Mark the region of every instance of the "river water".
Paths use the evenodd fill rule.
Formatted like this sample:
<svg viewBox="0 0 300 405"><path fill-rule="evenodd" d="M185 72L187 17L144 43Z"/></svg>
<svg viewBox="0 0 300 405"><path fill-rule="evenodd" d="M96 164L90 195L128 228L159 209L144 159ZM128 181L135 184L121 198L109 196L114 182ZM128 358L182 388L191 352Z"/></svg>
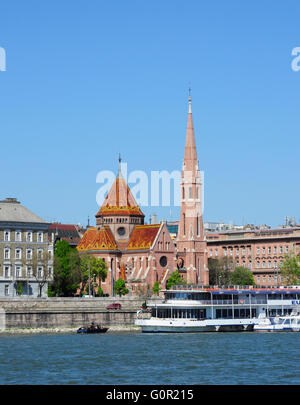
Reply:
<svg viewBox="0 0 300 405"><path fill-rule="evenodd" d="M0 335L0 384L40 384L47 385L94 384L98 385L115 384L123 385L130 384L162 384L239 385L260 384L291 385L300 384L300 363L298 358L300 350L300 333L257 333L253 332L231 333L152 334L131 333L109 333L94 335L60 334Z"/></svg>

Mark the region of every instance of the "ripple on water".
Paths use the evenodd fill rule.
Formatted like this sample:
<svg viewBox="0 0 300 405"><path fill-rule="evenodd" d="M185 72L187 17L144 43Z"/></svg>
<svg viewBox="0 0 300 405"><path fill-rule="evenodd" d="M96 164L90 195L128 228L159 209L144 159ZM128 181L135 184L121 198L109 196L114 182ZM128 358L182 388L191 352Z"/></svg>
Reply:
<svg viewBox="0 0 300 405"><path fill-rule="evenodd" d="M0 336L0 353L1 357L0 384L143 384L274 384L300 384L300 367L297 361L300 345L300 334L285 333L279 334L233 333L165 334L126 334L116 333L114 334L97 336L59 335L46 335Z"/></svg>

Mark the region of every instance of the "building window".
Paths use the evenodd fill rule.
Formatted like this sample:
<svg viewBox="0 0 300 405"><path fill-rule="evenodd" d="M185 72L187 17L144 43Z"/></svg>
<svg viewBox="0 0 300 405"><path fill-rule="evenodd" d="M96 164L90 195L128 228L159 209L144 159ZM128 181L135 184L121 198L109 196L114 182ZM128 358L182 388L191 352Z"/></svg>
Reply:
<svg viewBox="0 0 300 405"><path fill-rule="evenodd" d="M32 273L33 275L32 271L32 267L31 266L27 266L27 277L32 277Z"/></svg>
<svg viewBox="0 0 300 405"><path fill-rule="evenodd" d="M259 246L256 250L256 254L259 255L260 254L260 250Z"/></svg>
<svg viewBox="0 0 300 405"><path fill-rule="evenodd" d="M271 254L271 247L268 247L268 254Z"/></svg>
<svg viewBox="0 0 300 405"><path fill-rule="evenodd" d="M43 241L43 233L41 232L39 232L37 236L37 241L40 243L44 242Z"/></svg>
<svg viewBox="0 0 300 405"><path fill-rule="evenodd" d="M266 268L266 262L264 260L262 263L262 268Z"/></svg>
<svg viewBox="0 0 300 405"><path fill-rule="evenodd" d="M215 256L218 256L218 249L215 249Z"/></svg>
<svg viewBox="0 0 300 405"><path fill-rule="evenodd" d="M21 231L16 231L15 234L15 241L16 241L20 242L22 239L22 235Z"/></svg>
<svg viewBox="0 0 300 405"><path fill-rule="evenodd" d="M262 250L262 254L265 255L265 247L263 247Z"/></svg>
<svg viewBox="0 0 300 405"><path fill-rule="evenodd" d="M239 255L239 248L236 248L236 255Z"/></svg>
<svg viewBox="0 0 300 405"><path fill-rule="evenodd" d="M5 296L9 296L9 285L5 285L5 293L4 291L5 295Z"/></svg>
<svg viewBox="0 0 300 405"><path fill-rule="evenodd" d="M4 266L4 277L6 278L10 277L10 266Z"/></svg>
<svg viewBox="0 0 300 405"><path fill-rule="evenodd" d="M6 259L6 260L10 259L10 248L5 248L4 251L4 259Z"/></svg>
<svg viewBox="0 0 300 405"><path fill-rule="evenodd" d="M213 255L213 249L210 249L210 257L214 256Z"/></svg>
<svg viewBox="0 0 300 405"><path fill-rule="evenodd" d="M15 251L15 258L16 260L20 260L22 255L22 252L20 248L17 248Z"/></svg>
<svg viewBox="0 0 300 405"><path fill-rule="evenodd" d="M17 278L20 277L21 277L21 266L16 266L15 269L15 274Z"/></svg>
<svg viewBox="0 0 300 405"><path fill-rule="evenodd" d="M285 252L288 253L289 251L289 247L287 245L285 248Z"/></svg>
<svg viewBox="0 0 300 405"><path fill-rule="evenodd" d="M43 268L42 267L38 267L38 277L40 280L43 276Z"/></svg>
<svg viewBox="0 0 300 405"><path fill-rule="evenodd" d="M257 283L260 283L260 276L257 276Z"/></svg>
<svg viewBox="0 0 300 405"><path fill-rule="evenodd" d="M277 254L277 248L275 245L273 248L273 253L276 254Z"/></svg>
<svg viewBox="0 0 300 405"><path fill-rule="evenodd" d="M32 232L30 231L28 231L26 235L26 241L28 242L32 242Z"/></svg>
<svg viewBox="0 0 300 405"><path fill-rule="evenodd" d="M253 261L249 260L249 269L253 268L252 267L252 262Z"/></svg>
<svg viewBox="0 0 300 405"><path fill-rule="evenodd" d="M43 259L43 249L38 249L38 259L41 260Z"/></svg>
<svg viewBox="0 0 300 405"><path fill-rule="evenodd" d="M260 263L261 262L257 261L256 266L258 268L260 268Z"/></svg>
<svg viewBox="0 0 300 405"><path fill-rule="evenodd" d="M272 268L272 264L271 261L268 261L268 268Z"/></svg>
<svg viewBox="0 0 300 405"><path fill-rule="evenodd" d="M4 231L4 241L10 241L10 231Z"/></svg>
<svg viewBox="0 0 300 405"><path fill-rule="evenodd" d="M279 251L282 255L283 252L283 248L284 247L280 246Z"/></svg>
<svg viewBox="0 0 300 405"><path fill-rule="evenodd" d="M26 258L27 260L31 260L32 258L32 249L27 249L26 252Z"/></svg>

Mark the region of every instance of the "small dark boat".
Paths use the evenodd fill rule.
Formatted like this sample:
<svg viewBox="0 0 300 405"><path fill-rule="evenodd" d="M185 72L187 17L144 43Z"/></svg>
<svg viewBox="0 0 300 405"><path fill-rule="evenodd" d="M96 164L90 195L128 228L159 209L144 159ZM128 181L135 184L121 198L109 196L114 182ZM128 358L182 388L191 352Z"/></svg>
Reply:
<svg viewBox="0 0 300 405"><path fill-rule="evenodd" d="M103 333L108 332L106 331L110 328L104 327L100 327L102 326L96 325L96 326L92 324L91 326L86 327L82 327L77 330L77 333L82 334L88 334Z"/></svg>

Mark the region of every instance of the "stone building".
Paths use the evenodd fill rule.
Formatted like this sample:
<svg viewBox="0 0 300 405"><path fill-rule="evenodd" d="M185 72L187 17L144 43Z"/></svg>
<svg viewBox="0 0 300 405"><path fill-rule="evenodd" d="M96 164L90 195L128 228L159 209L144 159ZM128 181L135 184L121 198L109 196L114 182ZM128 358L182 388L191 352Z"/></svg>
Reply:
<svg viewBox="0 0 300 405"><path fill-rule="evenodd" d="M96 226L88 228L77 248L79 252L89 254L101 258L106 262L108 269L108 278L100 284L105 294L114 295L113 287L116 280L120 278L124 279L132 295L146 294L156 281L165 286L168 275L176 269L176 254L174 244L170 236L165 223L148 225L144 223L144 215L139 207L119 169L118 174L106 198L96 216Z"/></svg>
<svg viewBox="0 0 300 405"><path fill-rule="evenodd" d="M49 225L48 232L48 236L51 241L54 237L55 242L63 240L67 242L70 246L74 248L80 243L82 236L83 236L86 229L79 225L72 224L52 223Z"/></svg>
<svg viewBox="0 0 300 405"><path fill-rule="evenodd" d="M40 296L47 296L48 282L53 278L53 239L48 237L48 228L49 224L21 204L14 198L8 198L0 202L0 297L14 297L18 295L35 297Z"/></svg>
<svg viewBox="0 0 300 405"><path fill-rule="evenodd" d="M252 271L256 285L265 286L275 286L280 285L285 282L280 274L280 265L288 254L292 253L296 254L300 254L300 226L293 227L285 227L274 229L265 228L257 229L248 229L215 233L206 233L207 243L208 257L216 259L224 257L232 258L233 267L240 266L247 267Z"/></svg>
<svg viewBox="0 0 300 405"><path fill-rule="evenodd" d="M96 226L88 228L77 248L81 253L85 252L101 258L106 261L108 268L108 277L101 287L105 293L112 294L114 281L120 277L124 279L133 294L144 293L150 290L157 280L164 289L171 273L178 268L181 274L189 283L208 284L207 251L202 219L202 208L201 181L197 157L191 107L191 101L189 97L189 109L181 187L182 192L181 205L181 216L177 240L170 233L166 223L146 225L144 221L144 215L134 198L121 172L121 164L117 176L99 211L96 215Z"/></svg>

